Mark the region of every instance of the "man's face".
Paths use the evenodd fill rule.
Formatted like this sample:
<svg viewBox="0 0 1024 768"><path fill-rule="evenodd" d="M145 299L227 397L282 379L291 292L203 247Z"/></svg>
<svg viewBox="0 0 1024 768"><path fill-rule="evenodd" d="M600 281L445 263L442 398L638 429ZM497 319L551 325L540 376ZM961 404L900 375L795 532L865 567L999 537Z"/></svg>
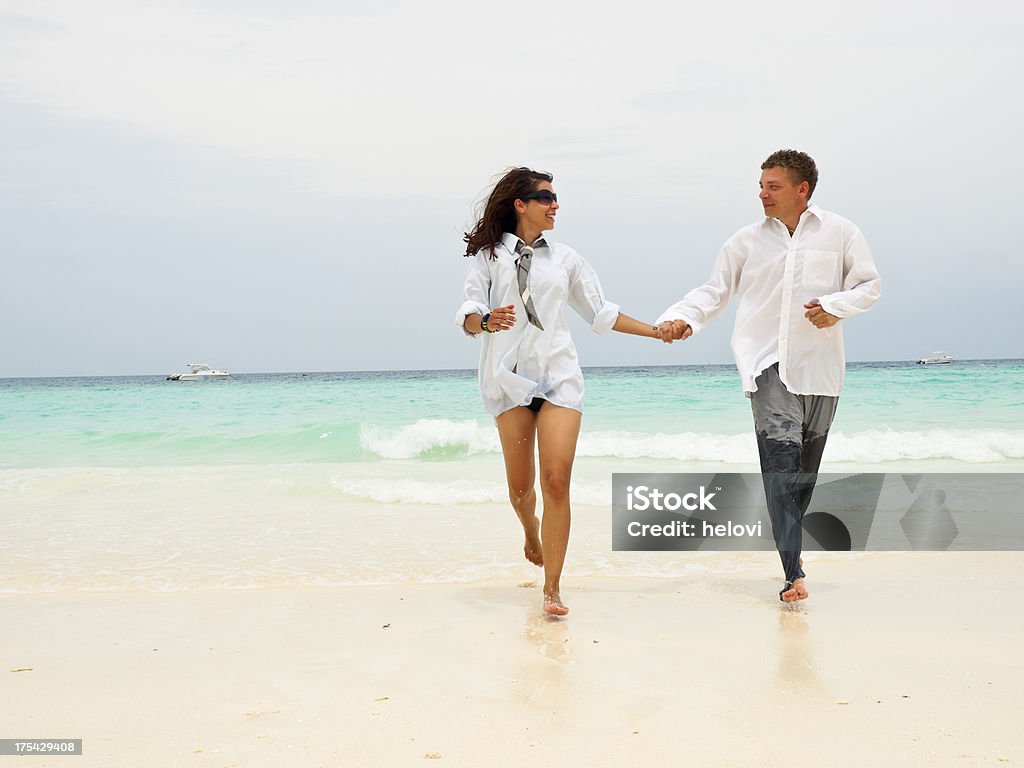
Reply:
<svg viewBox="0 0 1024 768"><path fill-rule="evenodd" d="M762 171L760 179L760 198L766 216L780 219L784 221L791 220L798 217L807 206L807 195L810 187L806 181L796 184L787 169L780 167L772 167Z"/></svg>

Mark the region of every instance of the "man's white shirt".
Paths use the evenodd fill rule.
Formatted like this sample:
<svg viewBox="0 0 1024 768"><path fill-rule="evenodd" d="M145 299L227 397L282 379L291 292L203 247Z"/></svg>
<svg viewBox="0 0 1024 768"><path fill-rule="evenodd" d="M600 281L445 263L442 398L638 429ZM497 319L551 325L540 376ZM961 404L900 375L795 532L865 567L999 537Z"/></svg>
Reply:
<svg viewBox="0 0 1024 768"><path fill-rule="evenodd" d="M841 323L825 329L816 329L806 317L804 305L816 299L825 311L842 319L870 310L880 297L880 278L865 238L851 221L813 205L804 211L792 236L781 220L769 218L741 229L723 245L708 282L688 293L659 317L657 323L678 319L688 322L695 334L721 314L734 296L739 300L731 346L746 394L756 391L755 378L777 361L782 382L791 393L839 396L845 377L845 356Z"/></svg>

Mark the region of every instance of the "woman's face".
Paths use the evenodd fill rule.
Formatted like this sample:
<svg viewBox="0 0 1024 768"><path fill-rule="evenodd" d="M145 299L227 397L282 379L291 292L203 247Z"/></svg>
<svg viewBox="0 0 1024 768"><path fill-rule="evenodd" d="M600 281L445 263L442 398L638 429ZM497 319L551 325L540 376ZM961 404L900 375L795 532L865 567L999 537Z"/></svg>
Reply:
<svg viewBox="0 0 1024 768"><path fill-rule="evenodd" d="M556 212L559 206L554 197L554 192L550 183L542 180L538 185L534 193L524 200L516 201L517 213L521 227L531 231L543 232L554 228ZM539 200L533 196L541 192ZM545 192L551 193L551 198L543 194Z"/></svg>

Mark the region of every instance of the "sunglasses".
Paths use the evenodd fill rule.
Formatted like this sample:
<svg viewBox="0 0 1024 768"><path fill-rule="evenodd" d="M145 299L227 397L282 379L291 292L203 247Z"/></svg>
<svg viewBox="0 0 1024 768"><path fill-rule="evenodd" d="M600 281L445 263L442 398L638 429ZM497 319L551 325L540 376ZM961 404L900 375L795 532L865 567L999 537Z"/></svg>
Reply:
<svg viewBox="0 0 1024 768"><path fill-rule="evenodd" d="M557 201L557 195L553 192L549 190L539 190L523 196L521 199L526 200L535 200L546 206L550 206Z"/></svg>

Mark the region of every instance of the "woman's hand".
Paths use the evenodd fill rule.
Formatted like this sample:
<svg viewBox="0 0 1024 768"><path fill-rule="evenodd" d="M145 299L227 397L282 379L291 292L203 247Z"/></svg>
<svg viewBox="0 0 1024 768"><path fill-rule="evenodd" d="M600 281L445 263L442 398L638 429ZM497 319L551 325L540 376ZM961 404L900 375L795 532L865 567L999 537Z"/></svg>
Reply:
<svg viewBox="0 0 1024 768"><path fill-rule="evenodd" d="M487 322L487 328L493 332L511 329L515 323L515 310L514 305L508 305L506 306L493 309L489 314Z"/></svg>

